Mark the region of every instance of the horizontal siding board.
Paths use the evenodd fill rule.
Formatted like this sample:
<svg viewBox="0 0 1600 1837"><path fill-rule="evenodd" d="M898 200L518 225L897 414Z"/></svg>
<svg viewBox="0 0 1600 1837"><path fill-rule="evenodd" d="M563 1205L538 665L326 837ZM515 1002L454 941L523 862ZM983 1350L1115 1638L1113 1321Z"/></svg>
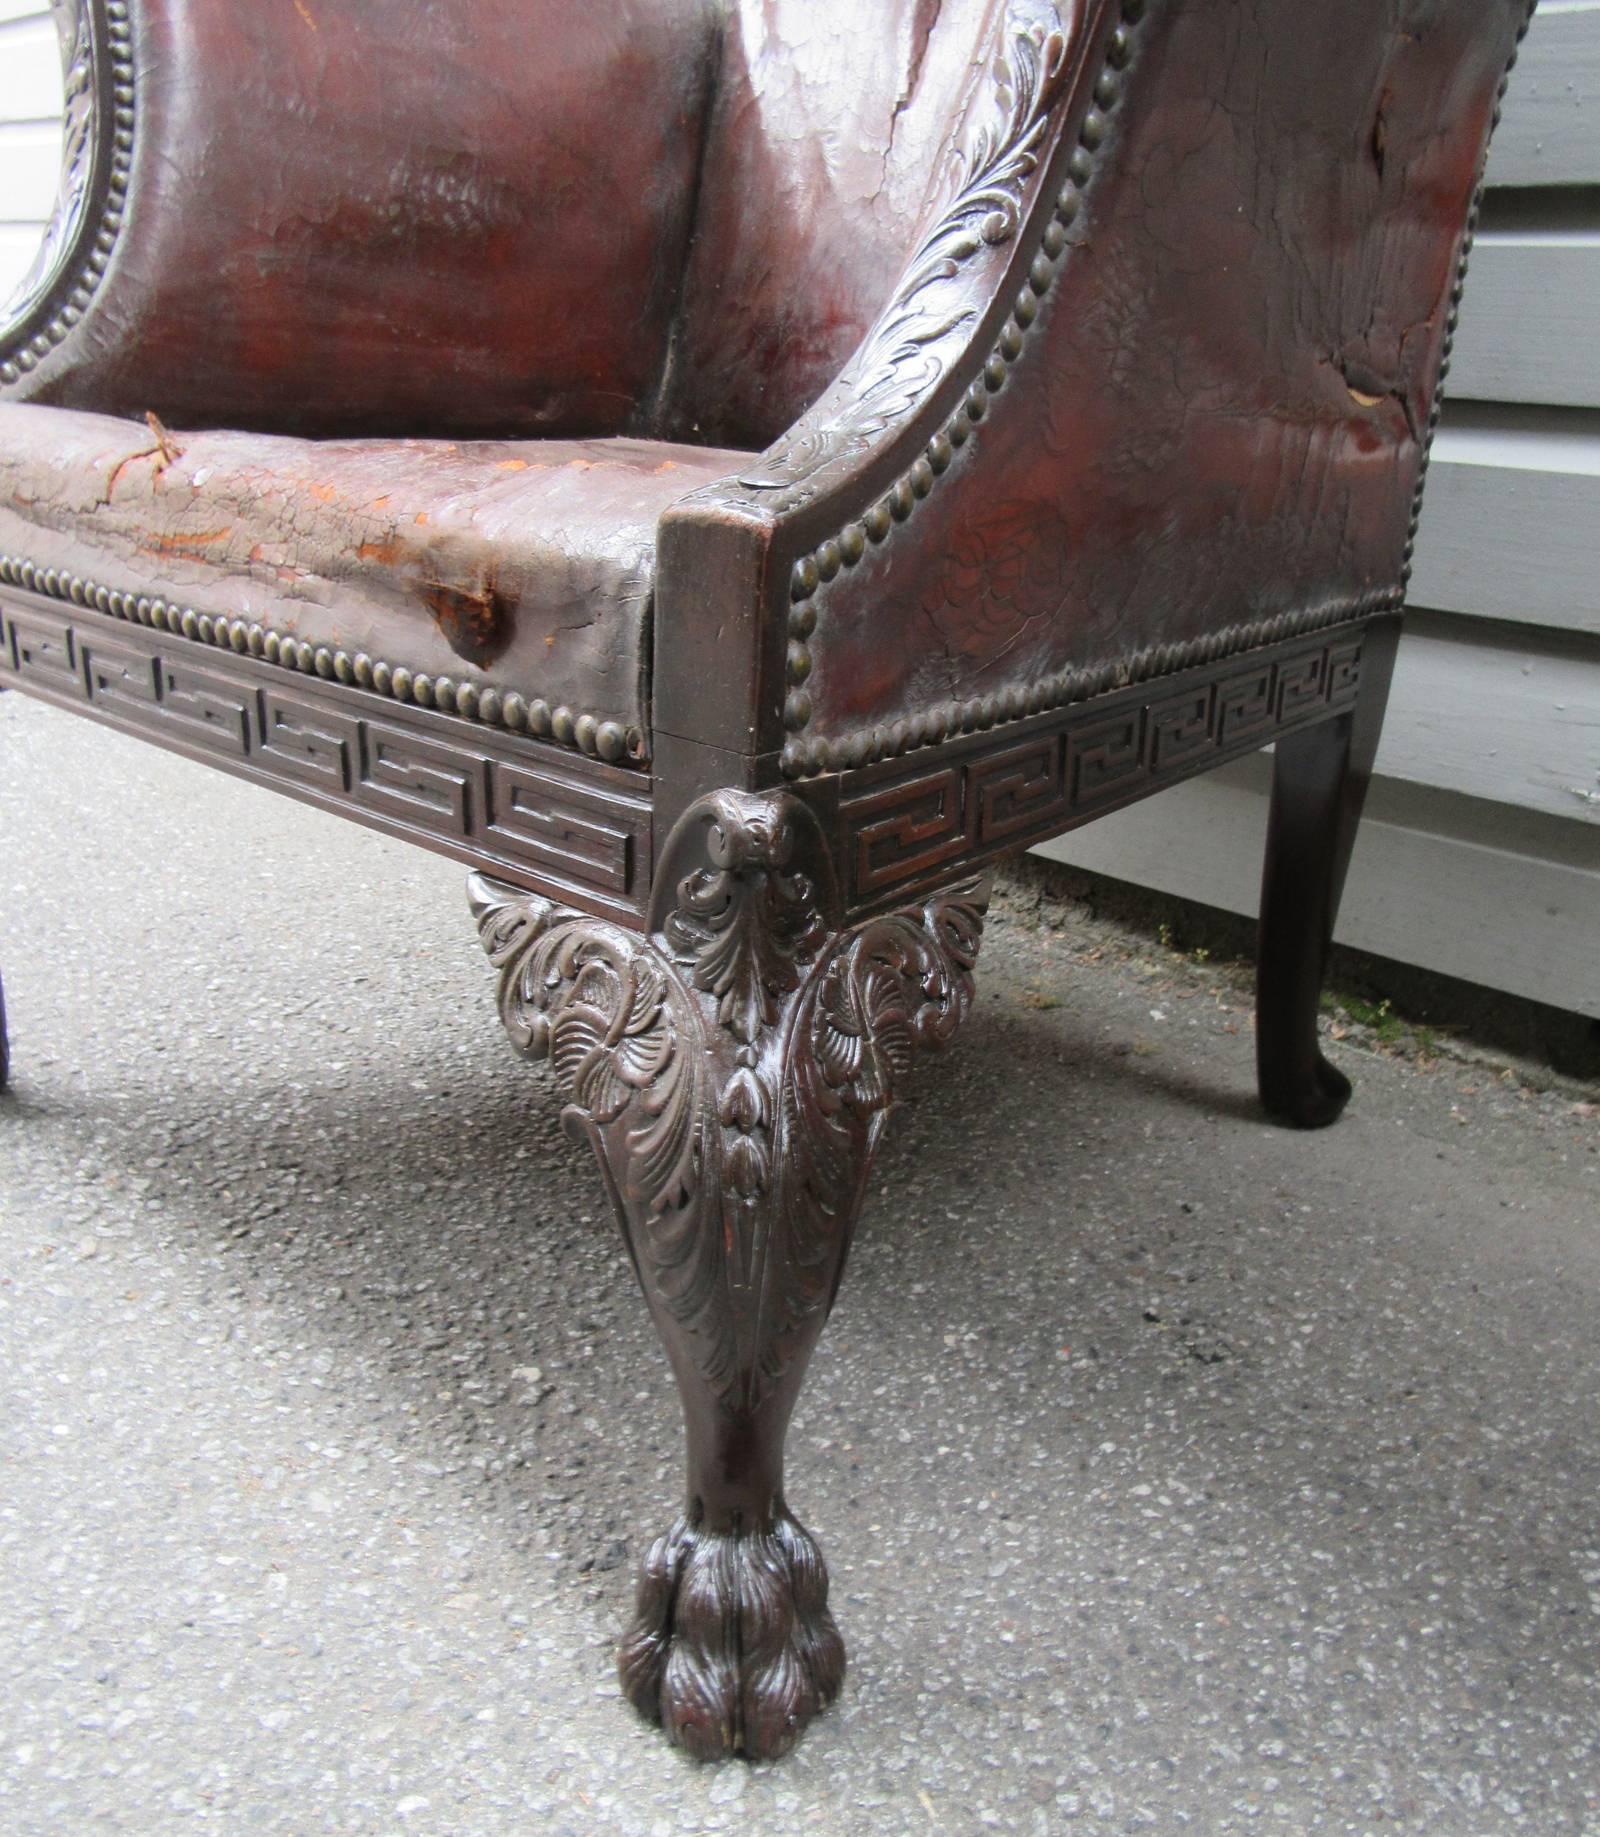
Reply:
<svg viewBox="0 0 1600 1837"><path fill-rule="evenodd" d="M1594 868L1386 818L1375 812L1361 825L1336 931L1338 941L1359 949L1593 1017L1600 1017L1600 956L1594 944L1600 921L1600 866ZM1037 852L1078 867L1253 917L1257 912L1266 815L1267 761L1255 759L1182 785L1041 847ZM1385 787L1374 786L1375 805Z"/></svg>
<svg viewBox="0 0 1600 1837"><path fill-rule="evenodd" d="M57 122L0 124L0 222L8 224L43 224L52 212L59 189L62 133Z"/></svg>
<svg viewBox="0 0 1600 1837"><path fill-rule="evenodd" d="M20 22L49 21L51 16L49 8L40 6L37 0L0 0L0 26L14 29Z"/></svg>
<svg viewBox="0 0 1600 1837"><path fill-rule="evenodd" d="M1600 827L1600 658L1549 652L1500 642L1472 642L1470 636L1460 639L1427 630L1408 629L1401 643L1376 769L1384 776Z"/></svg>
<svg viewBox="0 0 1600 1837"><path fill-rule="evenodd" d="M1525 187L1600 183L1600 4L1537 11L1511 77L1503 120L1493 140L1487 173L1490 186Z"/></svg>
<svg viewBox="0 0 1600 1837"><path fill-rule="evenodd" d="M1600 235L1578 231L1570 235L1484 235L1473 251L1448 382L1450 398L1592 408L1600 405Z"/></svg>
<svg viewBox="0 0 1600 1837"><path fill-rule="evenodd" d="M43 227L0 224L0 306L5 301L30 268L38 249Z"/></svg>
<svg viewBox="0 0 1600 1837"><path fill-rule="evenodd" d="M0 27L0 121L16 121L49 118L61 107L61 57L58 35L51 19L27 19Z"/></svg>
<svg viewBox="0 0 1600 1837"><path fill-rule="evenodd" d="M1600 530L1600 437L1568 443L1567 452L1553 439L1455 435L1447 423L1438 436L1430 469L1409 597L1414 606L1600 637L1600 560L1596 554L1596 532Z"/></svg>

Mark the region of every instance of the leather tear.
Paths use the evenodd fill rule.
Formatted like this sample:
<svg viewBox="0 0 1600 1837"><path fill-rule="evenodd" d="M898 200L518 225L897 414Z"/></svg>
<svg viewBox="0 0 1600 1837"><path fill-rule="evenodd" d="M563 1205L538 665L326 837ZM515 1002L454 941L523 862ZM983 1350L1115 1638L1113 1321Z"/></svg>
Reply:
<svg viewBox="0 0 1600 1837"><path fill-rule="evenodd" d="M498 660L509 646L513 634L516 600L500 590L490 569L470 588L439 582L426 582L421 595L444 639L459 657L483 669Z"/></svg>

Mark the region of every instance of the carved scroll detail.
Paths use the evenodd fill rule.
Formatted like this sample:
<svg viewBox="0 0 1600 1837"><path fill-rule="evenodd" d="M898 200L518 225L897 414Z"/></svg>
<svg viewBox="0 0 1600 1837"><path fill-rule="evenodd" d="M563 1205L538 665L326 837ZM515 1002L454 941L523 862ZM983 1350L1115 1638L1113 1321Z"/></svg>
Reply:
<svg viewBox="0 0 1600 1837"><path fill-rule="evenodd" d="M799 488L812 474L847 454L862 450L928 395L964 350L975 310L964 272L979 253L1012 241L1020 227L1026 190L1069 70L1069 33L1056 6L1033 0L1013 0L992 69L984 119L964 151L962 186L910 260L890 301L828 394L738 481L749 488L783 491L778 508L803 500Z"/></svg>
<svg viewBox="0 0 1600 1837"><path fill-rule="evenodd" d="M753 1412L807 1351L832 1301L867 1169L887 1111L917 1046L943 1046L968 1010L987 891L977 882L830 937L808 875L792 867L794 798L724 794L706 801L705 864L682 877L662 931L649 939L475 874L468 885L484 948L500 972L499 1011L515 1047L550 1064L570 1098L569 1116L601 1156L640 1280L665 1327L675 1327L697 1372L730 1409Z"/></svg>

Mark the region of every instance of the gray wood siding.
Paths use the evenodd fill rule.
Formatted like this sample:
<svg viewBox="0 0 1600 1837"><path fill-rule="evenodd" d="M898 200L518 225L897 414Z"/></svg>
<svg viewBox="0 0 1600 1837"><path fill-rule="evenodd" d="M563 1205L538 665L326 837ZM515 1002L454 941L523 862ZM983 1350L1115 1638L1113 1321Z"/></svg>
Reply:
<svg viewBox="0 0 1600 1837"><path fill-rule="evenodd" d="M1424 508L1406 626L1369 811L1356 850L1337 935L1357 948L1600 1017L1600 0L1543 0L1514 73L1488 168L1488 186ZM1097 823L1039 851L1116 878L1247 914L1256 910L1270 761L1263 755Z"/></svg>
<svg viewBox="0 0 1600 1837"><path fill-rule="evenodd" d="M49 9L32 0L0 0L0 301L4 300L31 265L56 194L61 145L61 78L58 36Z"/></svg>
<svg viewBox="0 0 1600 1837"><path fill-rule="evenodd" d="M1493 188L1553 187L1600 182L1600 0L1543 0L1519 57L1505 114L1491 151L1487 177Z"/></svg>

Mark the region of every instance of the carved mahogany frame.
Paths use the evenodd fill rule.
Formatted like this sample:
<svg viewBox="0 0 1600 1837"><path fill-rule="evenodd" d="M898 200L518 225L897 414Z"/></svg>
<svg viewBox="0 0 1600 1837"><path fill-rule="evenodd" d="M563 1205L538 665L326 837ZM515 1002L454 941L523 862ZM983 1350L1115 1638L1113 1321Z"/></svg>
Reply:
<svg viewBox="0 0 1600 1837"><path fill-rule="evenodd" d="M0 584L0 682L460 860L510 883L636 927L673 883L654 874L653 857L687 798L679 785L436 711L404 705L353 685L279 670L263 661ZM911 758L893 758L809 782L802 789L838 870L841 920L852 921L1260 747L1286 733L1351 709L1359 691L1367 630L1392 625L1394 616L1330 622L1324 630L1102 692L1061 709L958 736Z"/></svg>

